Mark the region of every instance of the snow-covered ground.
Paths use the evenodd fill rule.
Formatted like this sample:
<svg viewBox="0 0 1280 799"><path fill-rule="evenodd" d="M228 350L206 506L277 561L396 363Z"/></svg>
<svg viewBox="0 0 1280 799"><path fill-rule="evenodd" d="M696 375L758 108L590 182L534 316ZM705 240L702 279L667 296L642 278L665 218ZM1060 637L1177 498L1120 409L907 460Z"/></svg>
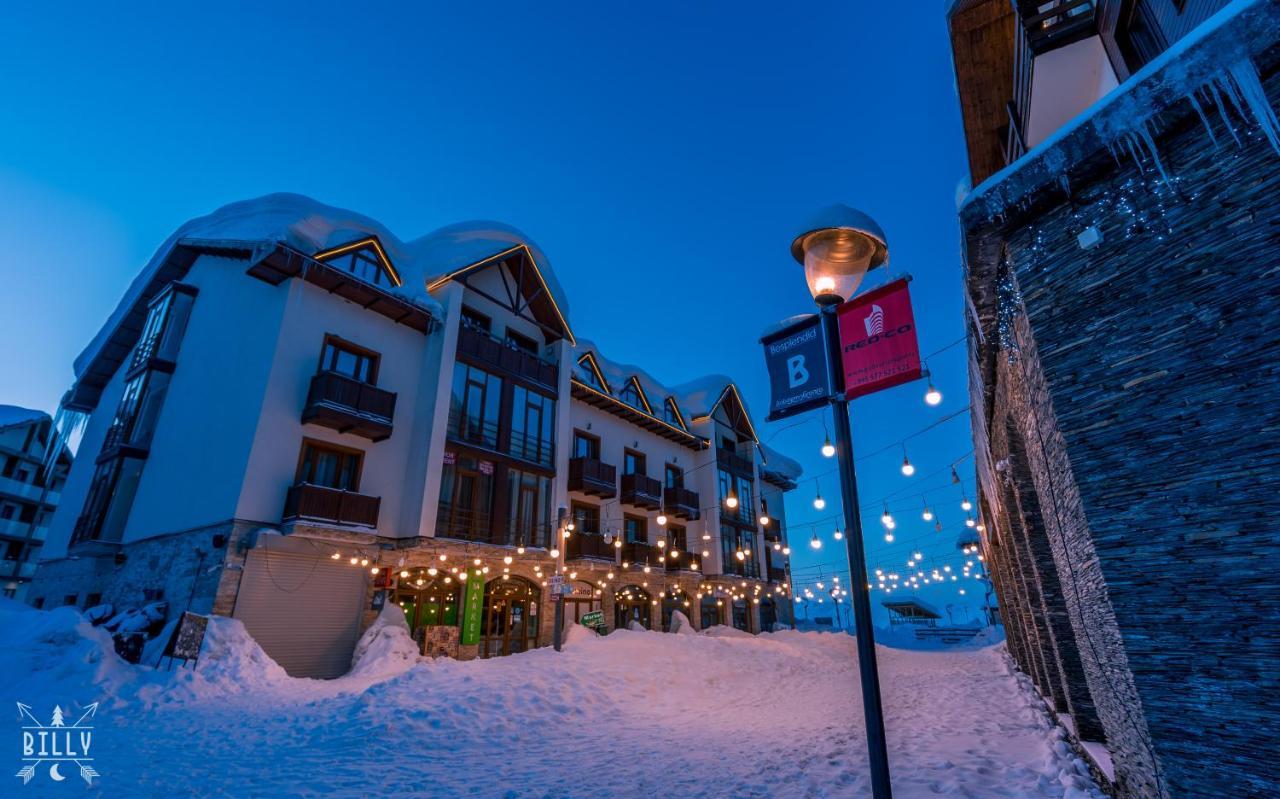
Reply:
<svg viewBox="0 0 1280 799"><path fill-rule="evenodd" d="M351 675L331 682L289 678L254 645L237 621L214 619L198 670L166 672L123 664L110 651L110 640L69 608L40 613L0 602L0 693L10 709L13 739L22 725L13 704L23 702L44 719L58 703L69 720L97 701L93 753L101 781L86 793L110 797L145 796L371 795L511 797L845 797L867 795L866 762L853 639L837 634L782 632L753 637L720 627L707 634L677 635L623 630L601 638L578 626L560 655L549 649L487 661L418 660L406 649L407 636L392 624L376 628ZM1092 797L1100 795L1023 678L1016 676L1000 646L931 653L881 648L880 658L895 797ZM25 787L13 776L4 796L84 796L85 783L71 775L59 785L40 769ZM12 772L22 766L14 746Z"/></svg>

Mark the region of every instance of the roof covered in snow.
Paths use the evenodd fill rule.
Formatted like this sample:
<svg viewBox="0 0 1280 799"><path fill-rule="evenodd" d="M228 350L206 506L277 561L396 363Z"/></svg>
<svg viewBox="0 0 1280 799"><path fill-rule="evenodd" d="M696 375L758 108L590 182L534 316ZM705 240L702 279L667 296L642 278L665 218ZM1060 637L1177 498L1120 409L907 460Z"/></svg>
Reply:
<svg viewBox="0 0 1280 799"><path fill-rule="evenodd" d="M5 428L20 425L39 422L50 418L48 414L42 411L10 405L0 405L0 428Z"/></svg>
<svg viewBox="0 0 1280 799"><path fill-rule="evenodd" d="M900 599L887 599L882 601L882 605L888 609L905 615L928 616L935 618L942 618L942 614L938 611L936 607L925 601L916 597L909 597Z"/></svg>
<svg viewBox="0 0 1280 799"><path fill-rule="evenodd" d="M803 468L798 462L778 452L767 445L761 444L761 449L765 458L764 475L771 477L776 476L783 481L794 483L803 475Z"/></svg>

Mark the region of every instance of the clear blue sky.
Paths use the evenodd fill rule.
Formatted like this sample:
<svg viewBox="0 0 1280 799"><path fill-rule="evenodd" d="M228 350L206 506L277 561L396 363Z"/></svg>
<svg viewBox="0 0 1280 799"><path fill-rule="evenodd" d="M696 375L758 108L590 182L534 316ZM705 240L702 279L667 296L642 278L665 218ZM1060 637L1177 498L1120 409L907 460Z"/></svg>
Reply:
<svg viewBox="0 0 1280 799"><path fill-rule="evenodd" d="M758 417L768 404L758 336L765 324L812 307L800 269L788 256L789 241L811 208L846 201L873 214L889 235L893 270L910 272L923 350L934 351L964 335L955 190L966 169L942 3L829 2L796 4L455 4L464 8L406 11L391 4L247 4L233 12L159 3L136 7L20 5L7 10L10 36L0 55L6 114L0 128L0 341L0 402L53 409L72 379L70 363L109 313L136 272L175 226L226 203L275 191L296 191L373 216L407 240L449 222L481 217L507 220L539 241L570 296L574 325L616 360L639 363L670 384L713 371L735 375ZM895 494L899 541L886 546L875 510L866 519L871 564L901 568L912 551L953 558L960 491L947 477L947 464L972 449L964 416L909 442L916 478L900 476L901 451L892 450L859 463L863 502ZM925 408L922 384L902 387L853 404L857 451L870 453L967 404L963 346L930 362L945 399L940 408ZM818 455L823 427L813 422L764 436L820 477L827 510L813 510L811 479L787 503L798 573L819 564L848 569L830 536L838 506L834 464ZM920 494L928 489L949 528L939 535L919 518ZM924 595L939 604L976 599L976 582L964 598L951 587ZM811 521L828 541L821 553L808 550ZM960 469L972 494L971 460Z"/></svg>

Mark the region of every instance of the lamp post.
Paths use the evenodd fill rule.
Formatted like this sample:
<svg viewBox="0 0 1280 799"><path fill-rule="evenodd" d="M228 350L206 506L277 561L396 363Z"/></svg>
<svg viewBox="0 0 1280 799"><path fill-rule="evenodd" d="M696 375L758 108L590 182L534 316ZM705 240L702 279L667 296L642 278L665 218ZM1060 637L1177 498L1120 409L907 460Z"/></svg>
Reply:
<svg viewBox="0 0 1280 799"><path fill-rule="evenodd" d="M888 262L887 240L881 228L867 215L841 204L820 210L808 228L791 242L792 256L803 265L809 288L820 310L833 396L831 400L845 524L855 630L869 757L872 792L875 799L891 799L891 790L869 595L866 585L866 569L847 399L845 395L837 310L840 304L853 296L867 271Z"/></svg>

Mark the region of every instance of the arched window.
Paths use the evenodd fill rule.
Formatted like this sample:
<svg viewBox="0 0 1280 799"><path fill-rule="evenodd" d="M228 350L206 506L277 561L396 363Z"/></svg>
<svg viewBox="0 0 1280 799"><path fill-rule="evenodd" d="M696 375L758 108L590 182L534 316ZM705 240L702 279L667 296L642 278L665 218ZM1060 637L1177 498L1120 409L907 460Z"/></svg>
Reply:
<svg viewBox="0 0 1280 799"><path fill-rule="evenodd" d="M624 629L629 628L632 622L637 622L646 629L651 629L652 600L648 592L643 588L633 585L629 585L618 589L615 593L615 629Z"/></svg>
<svg viewBox="0 0 1280 799"><path fill-rule="evenodd" d="M525 578L503 575L488 582L485 587L480 647L480 656L485 658L525 652L538 646L538 612L541 595L541 588Z"/></svg>

